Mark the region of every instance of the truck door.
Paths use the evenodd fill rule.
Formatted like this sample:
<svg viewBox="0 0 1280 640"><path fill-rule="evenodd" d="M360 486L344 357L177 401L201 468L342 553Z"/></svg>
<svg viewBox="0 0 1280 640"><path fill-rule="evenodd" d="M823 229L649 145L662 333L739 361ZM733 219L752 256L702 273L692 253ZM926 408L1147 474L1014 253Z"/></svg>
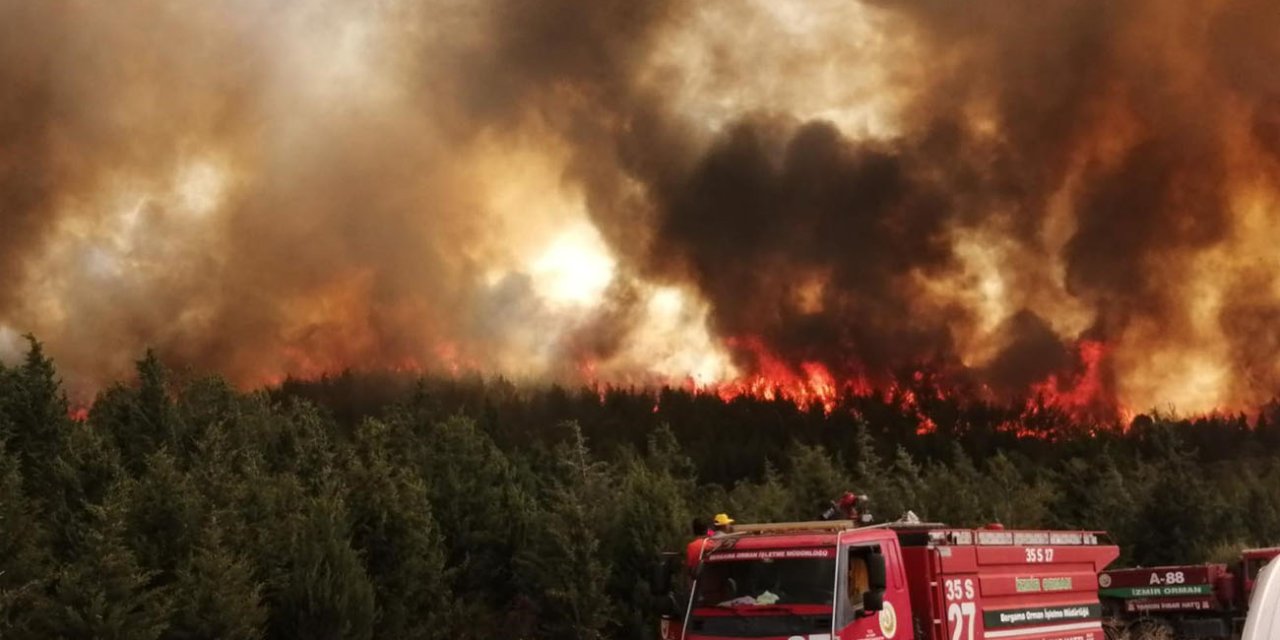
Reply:
<svg viewBox="0 0 1280 640"><path fill-rule="evenodd" d="M894 549L886 549L879 543L851 545L844 550L838 566L834 625L837 638L843 640L881 638L891 639L899 636L898 609L895 605L901 602L901 566ZM889 565L883 576L876 577L875 557L880 558L879 565Z"/></svg>

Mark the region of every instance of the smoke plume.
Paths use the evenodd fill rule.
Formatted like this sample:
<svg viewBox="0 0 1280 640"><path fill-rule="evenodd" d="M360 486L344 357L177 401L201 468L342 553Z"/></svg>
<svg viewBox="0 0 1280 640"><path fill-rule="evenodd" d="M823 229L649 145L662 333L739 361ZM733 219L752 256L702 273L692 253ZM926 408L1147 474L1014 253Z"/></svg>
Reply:
<svg viewBox="0 0 1280 640"><path fill-rule="evenodd" d="M543 0L423 0L178 3L157 0L22 2L0 2L0 356L20 348L18 335L30 331L48 343L74 389L90 390L126 372L141 349L152 345L175 364L219 371L245 386L348 368L471 369L532 378L710 384L753 375L778 362L799 372L815 362L841 380L886 381L926 368L1004 396L1088 378L1093 400L1139 410L1159 405L1192 411L1249 407L1280 390L1280 148L1280 13L1263 0L1201 2L797 0Z"/></svg>

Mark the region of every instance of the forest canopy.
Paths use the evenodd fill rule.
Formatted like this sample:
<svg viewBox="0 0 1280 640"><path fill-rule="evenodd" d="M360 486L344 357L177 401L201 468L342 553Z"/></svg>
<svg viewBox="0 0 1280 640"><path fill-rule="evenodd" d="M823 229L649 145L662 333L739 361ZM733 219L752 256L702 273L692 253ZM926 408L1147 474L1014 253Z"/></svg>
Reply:
<svg viewBox="0 0 1280 640"><path fill-rule="evenodd" d="M645 579L655 554L681 547L695 518L726 511L741 521L811 518L845 489L868 493L878 519L894 519L906 511L950 524L1102 529L1122 547L1121 563L1153 564L1230 558L1239 548L1280 542L1280 426L1273 406L1252 420L1239 416L1142 415L1125 425L1078 424L1063 415L942 399L924 401L910 410L883 396L847 396L830 410L744 396L730 400L673 389L568 388L520 385L501 379L353 373L242 392L216 376L167 371L150 351L137 362L137 377L106 388L85 408L69 403L54 364L33 338L24 360L0 367L0 637L213 638L652 638L657 628ZM936 429L917 433L924 413Z"/></svg>

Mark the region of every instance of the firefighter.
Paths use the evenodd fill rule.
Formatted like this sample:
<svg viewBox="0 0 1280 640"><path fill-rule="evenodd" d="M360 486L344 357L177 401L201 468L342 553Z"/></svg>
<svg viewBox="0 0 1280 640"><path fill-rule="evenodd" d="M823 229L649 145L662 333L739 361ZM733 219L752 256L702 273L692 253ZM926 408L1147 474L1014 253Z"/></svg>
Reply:
<svg viewBox="0 0 1280 640"><path fill-rule="evenodd" d="M839 499L832 501L830 507L820 516L824 520L832 520L840 518L856 521L860 521L860 508L865 506L869 499L866 495L859 495L852 492L845 492Z"/></svg>
<svg viewBox="0 0 1280 640"><path fill-rule="evenodd" d="M864 607L863 596L870 589L869 572L865 557L859 554L850 556L847 577L847 593L851 610L860 610Z"/></svg>
<svg viewBox="0 0 1280 640"><path fill-rule="evenodd" d="M713 527L708 533L708 535L718 535L726 533L731 525L735 522L725 513L718 513L713 519Z"/></svg>

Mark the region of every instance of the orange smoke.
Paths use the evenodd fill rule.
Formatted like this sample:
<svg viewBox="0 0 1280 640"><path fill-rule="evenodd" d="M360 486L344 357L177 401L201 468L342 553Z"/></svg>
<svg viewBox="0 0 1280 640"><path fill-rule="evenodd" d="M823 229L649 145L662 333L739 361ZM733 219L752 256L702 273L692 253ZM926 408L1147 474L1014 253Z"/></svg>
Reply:
<svg viewBox="0 0 1280 640"><path fill-rule="evenodd" d="M149 345L174 367L215 371L246 387L350 369L499 374L522 381L681 386L720 396L789 400L806 409L836 411L844 398L881 398L916 418L920 434L945 429L928 409L938 399L1009 403L1032 423L1052 412L1083 422L1118 421L1154 407L1196 412L1257 407L1280 391L1280 162L1280 14L1265 0L1171 4L1157 0L970 1L580 0L389 0L370 7L333 0L276 3L230 0L180 12L161 0L114 5L73 0L0 4L0 323L0 360L18 357L26 331L43 339L79 399L130 373L133 361Z"/></svg>

